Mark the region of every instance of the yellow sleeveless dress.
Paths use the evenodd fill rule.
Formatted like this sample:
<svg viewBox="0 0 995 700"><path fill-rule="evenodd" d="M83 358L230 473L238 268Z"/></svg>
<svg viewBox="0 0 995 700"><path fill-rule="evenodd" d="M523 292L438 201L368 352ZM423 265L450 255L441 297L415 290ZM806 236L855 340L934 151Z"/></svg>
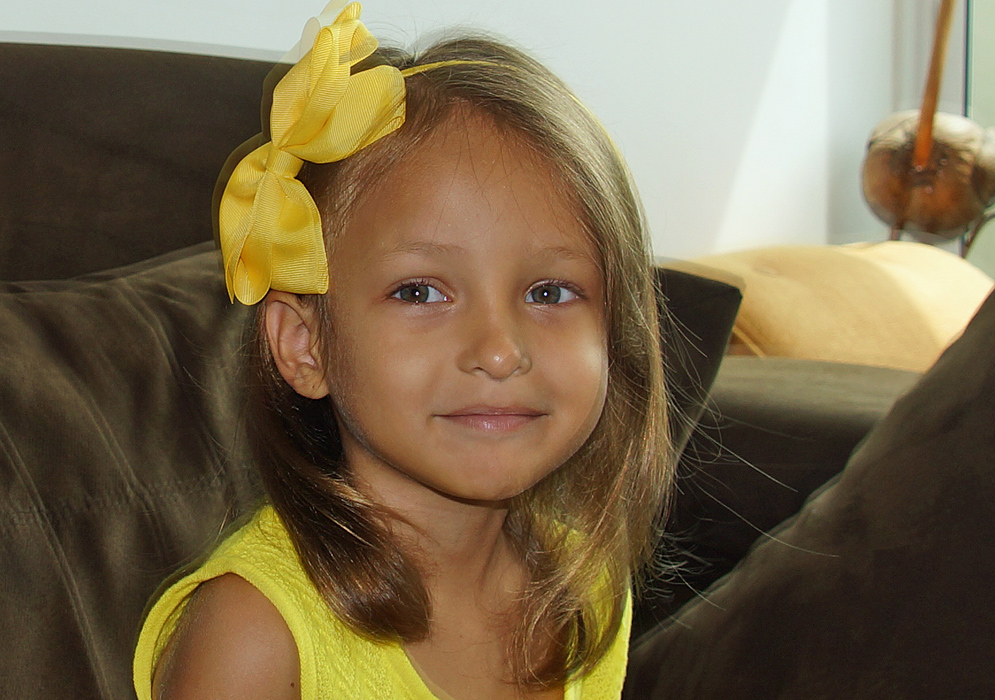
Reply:
<svg viewBox="0 0 995 700"><path fill-rule="evenodd" d="M272 507L266 506L247 524L222 543L203 566L168 589L151 609L141 631L134 659L134 683L139 700L152 700L152 675L160 656L172 634L187 603L199 584L227 573L234 573L252 584L272 602L286 622L296 642L300 661L300 686L302 700L340 700L344 698L362 698L372 700L440 700L426 685L399 644L374 642L358 635L336 617L321 597L301 566L286 529ZM564 700L616 700L620 697L626 665L632 603L627 606L623 626L609 652L590 673L567 684Z"/></svg>

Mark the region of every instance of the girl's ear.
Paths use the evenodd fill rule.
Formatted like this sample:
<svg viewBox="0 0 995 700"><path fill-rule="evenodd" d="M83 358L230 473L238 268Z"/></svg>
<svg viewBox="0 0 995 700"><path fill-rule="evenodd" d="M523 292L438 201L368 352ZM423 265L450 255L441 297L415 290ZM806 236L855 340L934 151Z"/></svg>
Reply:
<svg viewBox="0 0 995 700"><path fill-rule="evenodd" d="M317 324L313 309L303 304L296 295L271 289L265 299L265 327L270 350L280 374L300 395L317 400L329 394L329 390L316 333Z"/></svg>

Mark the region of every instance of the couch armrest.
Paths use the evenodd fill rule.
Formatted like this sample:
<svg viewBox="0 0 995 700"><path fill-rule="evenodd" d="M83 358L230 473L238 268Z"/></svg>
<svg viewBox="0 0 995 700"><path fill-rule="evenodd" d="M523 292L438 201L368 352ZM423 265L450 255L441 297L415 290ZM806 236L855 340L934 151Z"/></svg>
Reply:
<svg viewBox="0 0 995 700"><path fill-rule="evenodd" d="M679 468L678 487L663 553L669 558L685 562L676 581L656 583L637 606L632 638L673 614L684 603L734 567L759 537L782 521L797 513L810 494L843 469L853 450L900 396L906 393L921 376L917 373L877 367L781 358L726 357L712 388L709 406L685 449Z"/></svg>

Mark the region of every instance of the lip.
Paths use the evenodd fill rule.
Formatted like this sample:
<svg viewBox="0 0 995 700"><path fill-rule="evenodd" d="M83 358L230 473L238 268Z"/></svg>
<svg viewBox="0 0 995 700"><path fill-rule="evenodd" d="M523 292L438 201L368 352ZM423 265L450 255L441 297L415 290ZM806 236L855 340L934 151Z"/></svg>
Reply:
<svg viewBox="0 0 995 700"><path fill-rule="evenodd" d="M480 405L474 405L461 408L438 416L448 422L463 427L480 431L496 433L509 432L523 428L548 414L543 411L531 407L514 405L506 406Z"/></svg>

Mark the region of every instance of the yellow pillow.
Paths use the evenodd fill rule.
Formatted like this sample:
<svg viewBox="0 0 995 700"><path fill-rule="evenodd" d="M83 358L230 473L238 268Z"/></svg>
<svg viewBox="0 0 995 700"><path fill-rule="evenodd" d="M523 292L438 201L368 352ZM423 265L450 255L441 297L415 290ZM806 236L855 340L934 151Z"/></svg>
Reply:
<svg viewBox="0 0 995 700"><path fill-rule="evenodd" d="M926 244L900 241L835 246L800 246L763 248L701 258L695 262L743 278L744 296L734 330L730 352L763 356L779 356L879 366L924 372L950 343L956 339L994 285L990 277L956 255Z"/></svg>

